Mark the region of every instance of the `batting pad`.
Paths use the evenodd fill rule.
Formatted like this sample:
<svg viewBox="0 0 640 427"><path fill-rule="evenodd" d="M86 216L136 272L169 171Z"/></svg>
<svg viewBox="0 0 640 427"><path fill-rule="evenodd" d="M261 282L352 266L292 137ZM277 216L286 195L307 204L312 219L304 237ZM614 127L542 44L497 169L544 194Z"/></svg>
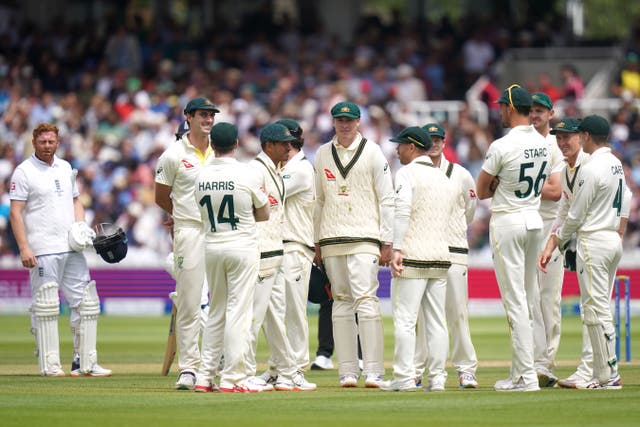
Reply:
<svg viewBox="0 0 640 427"><path fill-rule="evenodd" d="M34 317L34 327L31 332L35 335L36 343L36 353L38 357L39 367L41 375L45 375L49 372L61 370L59 350L59 340L58 325L59 307L58 284L54 282L49 282L40 287L36 292L32 310Z"/></svg>
<svg viewBox="0 0 640 427"><path fill-rule="evenodd" d="M88 373L92 371L93 367L97 362L96 342L97 340L97 318L100 312L100 302L97 294L96 283L92 280L87 285L84 290L83 297L78 309L80 316L80 343L79 347L80 363L80 371L83 373Z"/></svg>
<svg viewBox="0 0 640 427"><path fill-rule="evenodd" d="M584 306L584 321L588 331L593 350L593 370L594 378L603 383L610 379L612 375L616 370L615 337L615 331L612 327L610 331L607 331L605 326L597 316L595 312L591 307Z"/></svg>

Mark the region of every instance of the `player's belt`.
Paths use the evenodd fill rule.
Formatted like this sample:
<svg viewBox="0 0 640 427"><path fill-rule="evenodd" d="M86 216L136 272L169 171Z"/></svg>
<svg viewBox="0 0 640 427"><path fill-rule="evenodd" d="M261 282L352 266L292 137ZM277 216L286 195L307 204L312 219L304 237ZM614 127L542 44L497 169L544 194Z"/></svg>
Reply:
<svg viewBox="0 0 640 427"><path fill-rule="evenodd" d="M451 267L451 262L447 261L425 261L419 260L403 259L402 263L405 267L409 267L425 269L430 268L443 269L447 269Z"/></svg>
<svg viewBox="0 0 640 427"><path fill-rule="evenodd" d="M468 254L469 250L467 248L457 247L453 247L449 246L449 252L451 253L464 254Z"/></svg>
<svg viewBox="0 0 640 427"><path fill-rule="evenodd" d="M374 238L362 237L336 237L332 238L321 239L319 242L319 246L324 246L341 244L358 243L366 243L364 242L376 244L377 246L381 246L380 240Z"/></svg>
<svg viewBox="0 0 640 427"><path fill-rule="evenodd" d="M279 256L283 256L284 252L283 250L277 250L273 251L263 252L260 254L260 259L262 259L274 257Z"/></svg>
<svg viewBox="0 0 640 427"><path fill-rule="evenodd" d="M284 245L285 244L290 243L295 243L303 246L315 252L315 247L309 246L303 243L297 241L289 240L283 240Z"/></svg>

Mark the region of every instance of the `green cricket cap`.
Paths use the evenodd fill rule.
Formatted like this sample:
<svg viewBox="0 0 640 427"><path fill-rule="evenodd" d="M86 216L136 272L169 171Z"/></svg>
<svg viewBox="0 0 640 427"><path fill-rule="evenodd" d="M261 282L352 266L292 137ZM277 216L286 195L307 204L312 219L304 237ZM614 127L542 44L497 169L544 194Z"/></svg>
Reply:
<svg viewBox="0 0 640 427"><path fill-rule="evenodd" d="M341 117L345 117L353 119L360 119L361 115L359 107L355 104L350 102L340 102L333 106L331 110L331 114L334 118Z"/></svg>
<svg viewBox="0 0 640 427"><path fill-rule="evenodd" d="M432 145L430 134L422 128L417 126L412 126L404 129L396 136L391 138L390 141L400 143L410 144L414 144L418 148L424 150L429 150Z"/></svg>
<svg viewBox="0 0 640 427"><path fill-rule="evenodd" d="M210 135L211 142L214 147L229 147L235 144L238 138L238 130L236 126L230 123L221 122L214 125L211 130Z"/></svg>

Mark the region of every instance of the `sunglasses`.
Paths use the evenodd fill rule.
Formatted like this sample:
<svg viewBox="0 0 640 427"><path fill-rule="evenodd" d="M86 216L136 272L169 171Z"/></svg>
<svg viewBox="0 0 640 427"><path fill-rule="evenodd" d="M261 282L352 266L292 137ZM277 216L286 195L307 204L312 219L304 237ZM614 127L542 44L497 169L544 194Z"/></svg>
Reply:
<svg viewBox="0 0 640 427"><path fill-rule="evenodd" d="M513 104L512 93L512 89L516 88L520 88L520 85L516 84L513 84L507 88L509 100L510 105L515 109L515 105Z"/></svg>

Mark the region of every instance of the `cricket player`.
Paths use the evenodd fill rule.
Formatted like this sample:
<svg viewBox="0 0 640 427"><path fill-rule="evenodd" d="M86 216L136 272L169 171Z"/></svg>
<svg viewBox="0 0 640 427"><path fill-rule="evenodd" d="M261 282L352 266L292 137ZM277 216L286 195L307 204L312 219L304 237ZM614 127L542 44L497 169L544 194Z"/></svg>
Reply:
<svg viewBox="0 0 640 427"><path fill-rule="evenodd" d="M53 124L41 123L32 132L33 154L17 166L12 176L9 193L11 226L19 249L22 266L29 269L32 299L31 311L31 332L35 336L39 370L42 376L65 376L60 360L58 325L59 311L59 291L62 291L71 308L70 323L73 339L74 355L70 375L75 377L84 376L100 377L111 376L112 371L100 366L97 361L97 318L100 312L100 304L95 281L91 280L87 263L82 251L95 235L85 222L84 208L78 198L79 192L76 182L77 171L72 169L69 163L55 155L60 143L58 128ZM84 238L75 239L72 232L76 227L80 230L78 234Z"/></svg>
<svg viewBox="0 0 640 427"><path fill-rule="evenodd" d="M304 372L309 364L309 332L307 314L307 304L309 280L315 251L313 239L313 211L315 199L315 184L314 169L302 149L304 142L303 131L297 121L286 118L274 123L284 125L295 139L291 143L289 158L281 171L286 192L284 215L284 253L282 266L286 300L281 308L285 309L284 320L287 335L292 352L292 356L298 370Z"/></svg>
<svg viewBox="0 0 640 427"><path fill-rule="evenodd" d="M427 391L444 391L447 374L445 367L448 350L448 337L445 312L445 305L447 282L447 272L451 264L449 222L454 214L459 193L445 173L433 164L428 154L433 142L428 132L417 126L407 128L389 141L398 142L397 153L402 166L396 174L396 190L393 249L391 293L395 338L393 369L393 379L383 382L380 387L383 391L416 391L414 359L416 344L416 328L419 311L423 314L426 324L417 331L426 336L428 377Z"/></svg>
<svg viewBox="0 0 640 427"><path fill-rule="evenodd" d="M258 273L259 261L256 221L266 221L269 217L268 198L261 188L262 176L248 166L237 161L233 156L238 145L237 129L234 125L222 122L212 127L210 135L215 157L209 165L203 167L195 179L194 196L202 220L205 237L205 267L211 298L207 322L203 333L201 363L196 377L195 392L221 391L226 392L257 392L262 390L249 382L243 362L248 350L254 291ZM218 372L220 359L224 353L225 361L222 372ZM219 390L214 380L219 373L221 379Z"/></svg>
<svg viewBox="0 0 640 427"><path fill-rule="evenodd" d="M592 157L581 168L573 201L562 224L550 238L539 262L541 268L545 268L550 258L549 251L558 246L563 247L575 232L577 237L576 256L576 265L581 294L581 310L583 323L586 327L593 350L593 378L585 388L610 389L622 389L622 382L618 370L615 348L615 331L610 306L611 295L616 272L622 253L622 241L619 232L624 205L626 181L621 163L611 152L608 142L610 126L606 119L597 115L591 115L584 118L578 126L581 143L584 151Z"/></svg>
<svg viewBox="0 0 640 427"><path fill-rule="evenodd" d="M332 286L333 304L333 332L341 387L356 387L360 372L357 353L357 338L359 333L362 350L365 387L379 387L384 376L382 320L379 301L376 294L378 287L378 264L387 265L391 257L394 194L389 166L379 146L361 135L358 130L360 123L360 108L351 102L339 102L331 108L335 135L333 139L319 148L315 156L316 190L317 194L314 216L314 240L316 244L316 264L323 264ZM359 318L356 326L355 313Z"/></svg>
<svg viewBox="0 0 640 427"><path fill-rule="evenodd" d="M428 123L422 128L430 134L432 145L428 154L435 167L443 171L452 183L457 199L456 207L449 221L451 242L449 248L452 264L447 273L446 299L445 308L451 348L451 359L458 376L458 382L461 388L478 388L476 373L478 363L476 353L471 338L468 320L468 270L467 263L468 251L467 230L474 217L477 199L473 177L464 167L448 161L443 153L445 145L445 131L438 123ZM424 339L426 334L418 333L416 343L416 378L419 385L424 371L428 348ZM424 318L419 316L418 329L424 328Z"/></svg>
<svg viewBox="0 0 640 427"><path fill-rule="evenodd" d="M550 156L546 141L529 122L529 114L532 103L531 95L518 85L510 85L499 97L501 123L504 128L511 128L507 134L490 145L477 181L477 194L480 199L493 197L491 202L490 239L492 250L494 269L504 305L512 339L512 364L510 377L496 382L493 388L497 391L540 391L534 364L534 348L531 310L539 306L539 292L536 277L537 252L542 238L542 219L539 212L540 196L545 179L549 172Z"/></svg>
<svg viewBox="0 0 640 427"><path fill-rule="evenodd" d="M201 168L213 159L214 155L209 144L209 134L214 123L215 114L220 111L209 99L199 97L189 101L183 112L191 130L178 141L165 150L158 160L155 181L155 201L170 217L166 225L173 227L174 272L176 283L176 334L178 345L178 366L180 373L174 388L181 390L194 390L196 373L200 360L199 339L202 285L204 281L204 238L199 210L193 196L195 178Z"/></svg>
<svg viewBox="0 0 640 427"><path fill-rule="evenodd" d="M270 203L271 215L268 221L259 224L258 229L260 257L259 273L254 296L253 315L249 351L246 364L252 383L266 390L275 389L281 391L312 391L316 389L316 385L305 380L303 372L298 369L293 358L293 353L286 333L283 314L285 310L285 283L282 270L282 265L284 250L283 238L284 232L284 208L286 190L283 179L281 165L288 160L291 147L290 143L295 140L285 125L273 123L264 127L260 135L262 151L248 164L262 176L262 184L267 194ZM273 364L275 365L275 384L270 384L260 377L256 377L256 353L258 336L263 325Z"/></svg>
<svg viewBox="0 0 640 427"><path fill-rule="evenodd" d="M552 373L555 366L555 358L559 345L561 329L561 292L564 275L563 255L556 249L545 273L538 269L537 277L540 294L540 305L532 311L534 318L534 361L540 387L553 387L557 381L557 377ZM529 116L532 125L546 140L551 160L550 165L551 171L542 188L540 207L540 214L543 220L543 239L537 252L541 252L551 232L553 224L557 216L562 188L561 184L560 173L564 165L563 156L556 142L556 137L550 131L550 122L554 115L553 104L549 96L542 92L532 93L532 105Z"/></svg>

